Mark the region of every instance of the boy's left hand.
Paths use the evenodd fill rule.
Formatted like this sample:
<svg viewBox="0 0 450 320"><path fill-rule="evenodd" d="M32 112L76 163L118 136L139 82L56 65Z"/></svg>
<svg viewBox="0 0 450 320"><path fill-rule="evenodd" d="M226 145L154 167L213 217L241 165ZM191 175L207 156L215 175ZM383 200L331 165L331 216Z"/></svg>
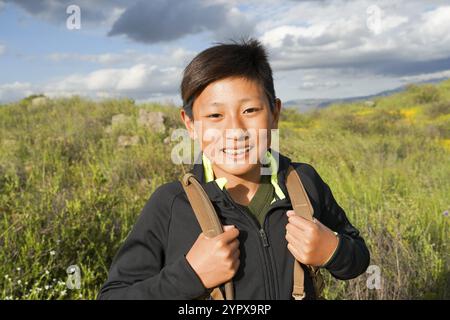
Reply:
<svg viewBox="0 0 450 320"><path fill-rule="evenodd" d="M304 264L315 266L321 266L327 262L337 247L339 239L334 233L334 232L317 220L311 221L295 215L294 210L288 210L287 213L288 219L288 223L286 226L286 239L288 242L288 248L289 250L297 260Z"/></svg>

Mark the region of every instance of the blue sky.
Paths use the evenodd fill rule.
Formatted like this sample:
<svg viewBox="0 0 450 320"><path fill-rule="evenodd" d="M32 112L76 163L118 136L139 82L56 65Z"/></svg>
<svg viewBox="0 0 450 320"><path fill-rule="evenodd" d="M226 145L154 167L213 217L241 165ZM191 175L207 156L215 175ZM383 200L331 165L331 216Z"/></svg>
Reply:
<svg viewBox="0 0 450 320"><path fill-rule="evenodd" d="M78 94L96 98L127 96L140 101L171 101L180 104L179 85L183 68L197 54L215 42L242 36L250 36L258 39L266 46L274 72L275 90L282 101L305 98L332 98L365 95L397 87L412 82L450 77L450 3L446 1L401 0L397 1L352 1L344 0L304 1L252 0L248 1L218 0L166 0L150 1L96 0L62 1L0 0L0 102L13 101L34 93L44 93L50 96L63 96ZM66 9L72 3L80 8L81 30L69 30L66 26L67 14Z"/></svg>

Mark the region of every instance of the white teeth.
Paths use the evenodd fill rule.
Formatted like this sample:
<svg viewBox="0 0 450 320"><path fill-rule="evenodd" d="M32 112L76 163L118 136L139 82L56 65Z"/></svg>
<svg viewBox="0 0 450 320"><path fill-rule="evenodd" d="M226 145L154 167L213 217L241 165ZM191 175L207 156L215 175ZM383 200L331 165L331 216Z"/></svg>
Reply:
<svg viewBox="0 0 450 320"><path fill-rule="evenodd" d="M227 153L225 154L234 155L239 155L244 153L250 150L250 147L245 147L247 148L237 149L223 149L223 152Z"/></svg>

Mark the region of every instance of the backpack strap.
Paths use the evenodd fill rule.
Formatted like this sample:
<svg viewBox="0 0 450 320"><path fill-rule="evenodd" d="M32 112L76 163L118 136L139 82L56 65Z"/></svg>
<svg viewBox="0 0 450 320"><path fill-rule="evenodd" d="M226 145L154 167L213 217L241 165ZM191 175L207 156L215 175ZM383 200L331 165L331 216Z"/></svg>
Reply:
<svg viewBox="0 0 450 320"><path fill-rule="evenodd" d="M293 209L294 209L296 215L300 216L308 220L312 221L314 211L299 175L292 165L290 165L287 172L286 185ZM301 300L305 298L304 283L304 271L299 261L294 258L293 285L292 295L294 299ZM323 287L323 280L320 274L319 268L312 266L306 266L311 276L314 286L316 298L320 298Z"/></svg>
<svg viewBox="0 0 450 320"><path fill-rule="evenodd" d="M211 238L223 233L222 225L218 216L208 196L193 173L186 173L183 177L181 182L184 189L195 214L198 222L205 236ZM232 281L225 283L225 296L226 300L234 300L234 290ZM211 296L213 299L224 300L222 293L218 287L211 292Z"/></svg>

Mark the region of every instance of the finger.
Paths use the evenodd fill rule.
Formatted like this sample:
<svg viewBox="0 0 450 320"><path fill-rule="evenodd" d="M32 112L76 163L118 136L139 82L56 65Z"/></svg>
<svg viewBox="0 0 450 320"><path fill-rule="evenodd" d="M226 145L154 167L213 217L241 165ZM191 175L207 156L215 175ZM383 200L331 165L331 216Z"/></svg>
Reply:
<svg viewBox="0 0 450 320"><path fill-rule="evenodd" d="M289 243L295 247L298 248L300 245L301 247L301 242L291 234L292 233L287 232L285 237L288 242Z"/></svg>
<svg viewBox="0 0 450 320"><path fill-rule="evenodd" d="M299 228L304 230L308 230L314 226L314 222L306 219L302 217L295 215L293 215L288 218L289 223L291 223L298 227Z"/></svg>
<svg viewBox="0 0 450 320"><path fill-rule="evenodd" d="M233 225L224 225L223 228L224 232L232 229L236 227Z"/></svg>
<svg viewBox="0 0 450 320"><path fill-rule="evenodd" d="M287 209L286 214L288 218L295 216L298 216L303 218L307 220L308 221L314 221L315 219L313 216L312 219L306 218L305 218L301 215L296 214L295 210L288 210Z"/></svg>
<svg viewBox="0 0 450 320"><path fill-rule="evenodd" d="M239 234L239 230L234 226L224 226L225 231L217 236L216 235L217 240L219 240L223 241L228 244L230 242L237 238Z"/></svg>
<svg viewBox="0 0 450 320"><path fill-rule="evenodd" d="M238 240L236 238L235 240L231 242L228 244L229 248L231 251L235 251L239 249L239 245L240 245Z"/></svg>
<svg viewBox="0 0 450 320"><path fill-rule="evenodd" d="M300 252L309 247L310 245L310 237L308 233L303 231L296 227L291 224L288 224L287 227L286 234L285 236L287 241L294 245L296 249Z"/></svg>
<svg viewBox="0 0 450 320"><path fill-rule="evenodd" d="M289 219L290 216L294 216L295 215L295 211L293 210L288 210L287 209L286 214L288 217Z"/></svg>
<svg viewBox="0 0 450 320"><path fill-rule="evenodd" d="M240 255L240 250L238 249L234 251L233 250L232 257L233 261L236 260L238 260Z"/></svg>
<svg viewBox="0 0 450 320"><path fill-rule="evenodd" d="M298 227L292 223L288 223L286 226L286 232L289 233L297 239L300 240L300 239L304 239L308 234L307 230L302 229Z"/></svg>
<svg viewBox="0 0 450 320"><path fill-rule="evenodd" d="M224 232L223 232L216 236L217 237L221 236L222 235L226 232L231 231L229 230L235 229L235 226L233 225L224 225L223 228L222 228ZM206 239L211 239L215 237L209 237L203 232L201 233L200 233L199 237L202 237Z"/></svg>
<svg viewBox="0 0 450 320"><path fill-rule="evenodd" d="M240 261L239 258L237 258L233 260L232 268L235 272L236 271L238 270L240 265Z"/></svg>

